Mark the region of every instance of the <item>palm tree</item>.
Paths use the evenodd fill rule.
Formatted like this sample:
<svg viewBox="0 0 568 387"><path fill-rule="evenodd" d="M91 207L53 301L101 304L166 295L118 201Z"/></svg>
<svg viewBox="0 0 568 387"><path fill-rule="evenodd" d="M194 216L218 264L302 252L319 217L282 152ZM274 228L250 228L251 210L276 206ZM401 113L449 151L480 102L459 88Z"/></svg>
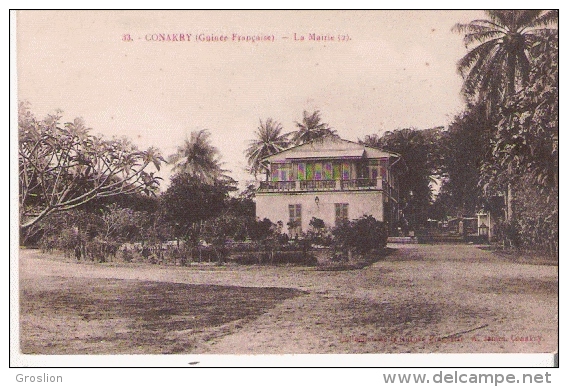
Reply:
<svg viewBox="0 0 568 387"><path fill-rule="evenodd" d="M531 51L540 44L544 36L556 33L555 29L545 28L558 24L558 12L554 10L547 11L539 10L495 10L485 12L490 20L475 20L467 24L456 24L452 30L461 33L465 33L464 42L467 48L473 44L478 44L466 54L458 63L458 69L464 79L464 84L462 91L470 103L484 105L487 116L493 116L499 106L526 85L531 68ZM506 220L513 220L513 197L511 179L507 185L506 204L507 202Z"/></svg>
<svg viewBox="0 0 568 387"><path fill-rule="evenodd" d="M322 123L320 112L317 110L310 114L304 110L303 115L303 122L295 122L298 130L292 133L292 140L297 146L316 139L320 139L327 136L333 136L337 137L336 131L330 128L327 123Z"/></svg>
<svg viewBox="0 0 568 387"><path fill-rule="evenodd" d="M211 184L219 180L233 180L224 173L228 172L222 168L219 159L219 150L211 144L210 137L211 135L207 128L199 131L192 131L190 139L186 139L183 146L178 147L177 152L168 157L168 162L173 165L172 170L177 173L186 173L206 184Z"/></svg>
<svg viewBox="0 0 568 387"><path fill-rule="evenodd" d="M249 171L256 177L259 172L266 167L262 163L262 159L285 149L290 145L289 134L281 134L283 125L269 117L264 123L260 119L260 124L255 133L256 139L251 141L246 151L249 167Z"/></svg>
<svg viewBox="0 0 568 387"><path fill-rule="evenodd" d="M458 70L464 79L462 92L470 103L482 102L486 105L488 114L494 111L506 97L513 95L526 84L531 65L531 50L543 35L549 34L553 31L546 27L555 25L558 20L558 11L528 10L494 10L485 12L489 20L474 20L467 24L456 24L452 30L456 32L465 34L464 41L466 48L475 45L463 58L458 61Z"/></svg>

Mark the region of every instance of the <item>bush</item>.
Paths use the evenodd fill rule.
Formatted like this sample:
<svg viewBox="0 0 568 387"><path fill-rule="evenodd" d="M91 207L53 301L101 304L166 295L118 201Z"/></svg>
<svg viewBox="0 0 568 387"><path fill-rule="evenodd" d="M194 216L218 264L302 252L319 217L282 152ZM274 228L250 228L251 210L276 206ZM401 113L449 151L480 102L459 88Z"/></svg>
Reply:
<svg viewBox="0 0 568 387"><path fill-rule="evenodd" d="M212 246L203 247L205 246L199 246L196 250L194 254L194 261L196 258L198 262L205 262L203 261L211 262L218 261L219 259L218 253L217 253L215 248Z"/></svg>
<svg viewBox="0 0 568 387"><path fill-rule="evenodd" d="M509 222L503 221L497 223L494 228L494 240L495 240L502 244L503 248L515 248L520 247L519 230L519 225L515 222Z"/></svg>
<svg viewBox="0 0 568 387"><path fill-rule="evenodd" d="M323 220L318 218L313 217L309 222L310 228L307 233L306 237L312 245L326 246L330 246L332 243L332 237L330 229L326 226Z"/></svg>
<svg viewBox="0 0 568 387"><path fill-rule="evenodd" d="M120 256L123 261L129 263L133 261L135 257L134 251L125 247L120 250Z"/></svg>
<svg viewBox="0 0 568 387"><path fill-rule="evenodd" d="M291 264L298 265L313 266L317 265L317 260L314 255L308 252L302 251L278 251L274 253L272 264Z"/></svg>
<svg viewBox="0 0 568 387"><path fill-rule="evenodd" d="M531 183L528 178L518 182L514 187L515 197L513 203L513 209L514 221L506 221L496 222L493 229L492 242L500 245L505 249L522 249L536 251L553 256L558 255L559 233L559 213L558 190L554 187L541 187Z"/></svg>
<svg viewBox="0 0 568 387"><path fill-rule="evenodd" d="M529 182L522 182L516 188L517 193L514 203L514 213L517 236L516 245L525 249L532 250L537 250L548 254L555 257L558 253L559 233L559 210L558 191L556 187L552 188L539 187Z"/></svg>
<svg viewBox="0 0 568 387"><path fill-rule="evenodd" d="M242 252L230 255L230 260L235 263L244 265L261 264L271 264L278 265L287 264L309 266L313 266L317 264L317 260L313 254L302 251L295 250L289 251L283 251L279 250L274 252L268 251L246 252Z"/></svg>
<svg viewBox="0 0 568 387"><path fill-rule="evenodd" d="M230 251L230 252L234 253L245 252L255 252L261 250L260 245L260 244L256 242L249 241L247 242L237 242L229 243L226 245Z"/></svg>
<svg viewBox="0 0 568 387"><path fill-rule="evenodd" d="M261 220L252 219L247 225L248 230L248 234L251 240L256 241L261 241L270 237L272 233L275 226L269 219L265 218Z"/></svg>
<svg viewBox="0 0 568 387"><path fill-rule="evenodd" d="M100 263L107 262L108 259L116 256L116 255L119 250L120 244L117 242L111 240L107 241L97 237L85 243L84 250L85 255L93 261L100 262Z"/></svg>
<svg viewBox="0 0 568 387"><path fill-rule="evenodd" d="M386 247L388 234L386 227L382 222L378 221L372 216L367 215L352 221L345 221L335 228L332 232L334 239L333 243L336 250L346 253L350 250L358 254L365 254L374 249L380 249Z"/></svg>
<svg viewBox="0 0 568 387"><path fill-rule="evenodd" d="M261 264L267 263L269 260L269 256L270 256L269 252L250 251L248 252L242 252L230 255L230 261L234 262L238 264L246 265Z"/></svg>

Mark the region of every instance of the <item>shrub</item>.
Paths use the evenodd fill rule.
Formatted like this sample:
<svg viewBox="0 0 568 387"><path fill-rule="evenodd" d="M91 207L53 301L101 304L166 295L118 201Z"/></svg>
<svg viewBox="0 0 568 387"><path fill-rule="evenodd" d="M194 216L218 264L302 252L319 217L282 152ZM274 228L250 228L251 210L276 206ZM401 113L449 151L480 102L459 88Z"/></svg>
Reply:
<svg viewBox="0 0 568 387"><path fill-rule="evenodd" d="M332 232L334 239L333 243L335 248L339 251L346 252L350 250L359 254L364 254L374 249L380 249L385 247L387 242L387 230L385 225L371 216L366 215L353 221L346 221L337 226Z"/></svg>
<svg viewBox="0 0 568 387"><path fill-rule="evenodd" d="M310 242L312 244L323 246L330 246L332 243L332 237L330 229L326 226L323 220L318 218L313 217L309 222L310 228L307 233L306 237Z"/></svg>
<svg viewBox="0 0 568 387"><path fill-rule="evenodd" d="M519 225L515 222L509 222L503 221L497 223L494 228L494 239L502 244L503 248L515 248L519 247L520 243L519 234Z"/></svg>
<svg viewBox="0 0 568 387"><path fill-rule="evenodd" d="M267 263L269 259L269 253L265 252L255 251L257 252L250 251L248 252L241 252L230 256L230 260L238 264L247 265L260 264Z"/></svg>
<svg viewBox="0 0 568 387"><path fill-rule="evenodd" d="M552 188L540 187L525 181L520 183L516 188L517 192L514 204L514 209L517 237L516 244L524 249L535 250L554 256L558 254L559 230L559 210L558 191L556 187Z"/></svg>
<svg viewBox="0 0 568 387"><path fill-rule="evenodd" d="M273 256L273 264L289 264L300 265L313 266L317 265L317 260L314 255L308 252L304 251L276 251Z"/></svg>
<svg viewBox="0 0 568 387"><path fill-rule="evenodd" d="M315 231L319 231L323 230L326 226L325 227L325 222L321 219L320 218L312 217L312 218L309 223L309 224Z"/></svg>
<svg viewBox="0 0 568 387"><path fill-rule="evenodd" d="M90 258L92 261L96 261L101 263L106 262L110 258L115 256L119 249L120 244L115 241L110 240L108 241L97 237L91 240L86 242L84 249L86 256Z"/></svg>
<svg viewBox="0 0 568 387"><path fill-rule="evenodd" d="M313 254L302 251L295 250L283 251L279 250L277 251L272 251L242 252L230 255L230 260L236 263L244 265L259 264L273 264L277 265L288 264L296 265L313 266L317 264L317 260Z"/></svg>
<svg viewBox="0 0 568 387"><path fill-rule="evenodd" d="M131 262L134 260L135 256L134 252L132 250L125 247L120 250L120 256L123 261L126 262L130 263Z"/></svg>
<svg viewBox="0 0 568 387"><path fill-rule="evenodd" d="M248 234L251 240L256 241L260 241L270 237L272 233L275 226L269 219L265 218L263 220L259 220L253 219L255 220L249 222L247 226L248 230Z"/></svg>

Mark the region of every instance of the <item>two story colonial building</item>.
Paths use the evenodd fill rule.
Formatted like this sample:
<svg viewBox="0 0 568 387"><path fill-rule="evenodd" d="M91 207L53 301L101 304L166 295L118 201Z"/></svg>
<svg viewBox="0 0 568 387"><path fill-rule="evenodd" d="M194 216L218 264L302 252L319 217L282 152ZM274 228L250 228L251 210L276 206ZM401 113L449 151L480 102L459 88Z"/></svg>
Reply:
<svg viewBox="0 0 568 387"><path fill-rule="evenodd" d="M334 227L344 219L352 220L368 214L392 227L398 222L399 211L398 174L405 165L399 155L335 137L329 136L276 153L264 159L267 166L266 181L261 182L256 195L256 216L261 219L267 218L274 222L282 221L285 231L294 236L307 231L312 218L322 219L327 226Z"/></svg>

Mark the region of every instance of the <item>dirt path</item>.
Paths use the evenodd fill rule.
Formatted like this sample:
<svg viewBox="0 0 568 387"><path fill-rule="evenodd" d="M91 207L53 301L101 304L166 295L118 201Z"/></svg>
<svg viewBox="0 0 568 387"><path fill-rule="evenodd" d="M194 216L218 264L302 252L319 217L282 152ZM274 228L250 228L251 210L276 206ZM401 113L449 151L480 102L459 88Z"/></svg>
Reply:
<svg viewBox="0 0 568 387"><path fill-rule="evenodd" d="M50 286L49 278L59 277L120 279L245 287L292 288L306 292L297 296L284 299L254 318L225 324L199 337L191 351L195 353L335 353L500 352L543 353L556 351L558 344L558 266L519 264L472 246L464 245L397 245L395 253L365 269L339 272L317 271L312 268L286 267L201 266L188 268L125 264L103 265L69 263L38 256L38 251L21 251L20 277L31 290L40 290ZM169 337L187 336L188 331L171 331Z"/></svg>
<svg viewBox="0 0 568 387"><path fill-rule="evenodd" d="M239 349L244 353L339 353L462 352L553 352L557 347L557 268L553 266L520 265L498 260L493 254L468 246L399 246L396 252L385 260L351 276L344 273L319 291L284 302L236 334L224 337L209 348L214 353L233 353Z"/></svg>

